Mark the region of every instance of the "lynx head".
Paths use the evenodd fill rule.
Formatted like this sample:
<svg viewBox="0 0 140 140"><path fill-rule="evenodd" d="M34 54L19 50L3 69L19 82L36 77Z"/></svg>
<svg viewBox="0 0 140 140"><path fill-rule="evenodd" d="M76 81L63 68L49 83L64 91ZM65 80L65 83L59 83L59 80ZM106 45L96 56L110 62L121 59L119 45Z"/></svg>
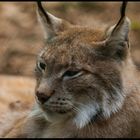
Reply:
<svg viewBox="0 0 140 140"><path fill-rule="evenodd" d="M118 23L110 28L106 31L103 31L98 29L73 25L67 21L56 17L49 13L45 11L40 3L38 3L38 8L37 12L38 18L43 28L46 43L44 48L41 52L37 59L36 74L37 79L36 92L36 100L40 108L43 110L46 117L50 122L61 121L67 119L71 119L78 128L82 128L86 126L91 120L96 121L95 119L99 116L103 118L108 118L113 113L117 112L121 108L125 96L123 91L122 74L122 70L126 61L127 61L129 54L129 49L128 36L130 21L125 15L125 11L126 3L124 2L121 9L121 17Z"/></svg>

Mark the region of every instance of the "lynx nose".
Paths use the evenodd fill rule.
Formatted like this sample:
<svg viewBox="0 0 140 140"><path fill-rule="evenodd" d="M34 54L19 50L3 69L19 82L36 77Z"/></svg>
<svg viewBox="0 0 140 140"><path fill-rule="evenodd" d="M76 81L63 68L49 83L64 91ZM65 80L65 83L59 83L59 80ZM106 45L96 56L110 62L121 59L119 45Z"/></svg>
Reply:
<svg viewBox="0 0 140 140"><path fill-rule="evenodd" d="M36 94L37 97L40 103L44 104L50 97L51 96L47 96L45 93L37 91Z"/></svg>

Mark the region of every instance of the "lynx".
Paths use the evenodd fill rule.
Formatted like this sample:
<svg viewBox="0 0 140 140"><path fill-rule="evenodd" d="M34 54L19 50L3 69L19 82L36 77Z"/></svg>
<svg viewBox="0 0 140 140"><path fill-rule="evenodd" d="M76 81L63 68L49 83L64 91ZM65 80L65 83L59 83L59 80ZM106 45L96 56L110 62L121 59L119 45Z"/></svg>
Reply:
<svg viewBox="0 0 140 140"><path fill-rule="evenodd" d="M140 72L134 64L130 52L129 34L130 26L130 20L125 14L127 2L123 2L118 23L105 30L98 29L76 25L74 25L62 19L56 17L44 10L40 2L38 2L37 15L43 29L46 43L44 48L38 56L35 70L36 76L35 98L36 102L31 112L27 117L17 124L15 126L13 130L4 137L44 138L95 138L136 137L140 137L140 88L139 86L140 80L138 76Z"/></svg>

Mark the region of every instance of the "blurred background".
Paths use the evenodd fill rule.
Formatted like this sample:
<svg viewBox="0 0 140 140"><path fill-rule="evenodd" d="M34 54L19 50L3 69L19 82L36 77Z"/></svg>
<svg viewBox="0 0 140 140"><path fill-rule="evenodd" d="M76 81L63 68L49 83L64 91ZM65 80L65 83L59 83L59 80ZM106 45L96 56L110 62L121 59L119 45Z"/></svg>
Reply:
<svg viewBox="0 0 140 140"><path fill-rule="evenodd" d="M39 24L37 20L36 13L36 2L0 2L0 74L9 75L20 75L24 76L33 77L34 75L34 70L36 58L37 55L40 51L44 43L43 38L43 34ZM119 18L119 9L122 2L43 2L44 7L52 14L58 17L63 18L75 24L90 26L99 28L103 27L108 27L108 26L116 24ZM139 47L140 41L140 2L129 2L127 9L127 15L131 20L132 24L131 26L130 39L132 56L135 62L139 65L140 63L140 45Z"/></svg>

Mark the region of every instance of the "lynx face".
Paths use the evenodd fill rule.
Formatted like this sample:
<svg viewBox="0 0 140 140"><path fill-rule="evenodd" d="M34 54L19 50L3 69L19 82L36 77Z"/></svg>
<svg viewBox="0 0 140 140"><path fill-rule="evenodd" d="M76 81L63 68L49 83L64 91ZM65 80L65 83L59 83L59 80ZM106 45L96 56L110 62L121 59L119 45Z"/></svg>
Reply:
<svg viewBox="0 0 140 140"><path fill-rule="evenodd" d="M107 32L94 29L86 27L75 26L46 12L42 9L38 9L38 16L41 23L45 32L46 43L44 48L38 57L36 67L36 75L37 79L36 92L36 100L40 108L43 110L47 120L51 122L62 121L66 119L72 119L74 124L76 124L77 128L82 128L92 121L95 121L98 116L105 118L110 117L111 114L117 112L121 108L125 96L123 92L123 85L122 81L121 70L123 67L123 63L127 60L128 52L128 36L129 22L128 18L124 17L117 25L110 28Z"/></svg>

